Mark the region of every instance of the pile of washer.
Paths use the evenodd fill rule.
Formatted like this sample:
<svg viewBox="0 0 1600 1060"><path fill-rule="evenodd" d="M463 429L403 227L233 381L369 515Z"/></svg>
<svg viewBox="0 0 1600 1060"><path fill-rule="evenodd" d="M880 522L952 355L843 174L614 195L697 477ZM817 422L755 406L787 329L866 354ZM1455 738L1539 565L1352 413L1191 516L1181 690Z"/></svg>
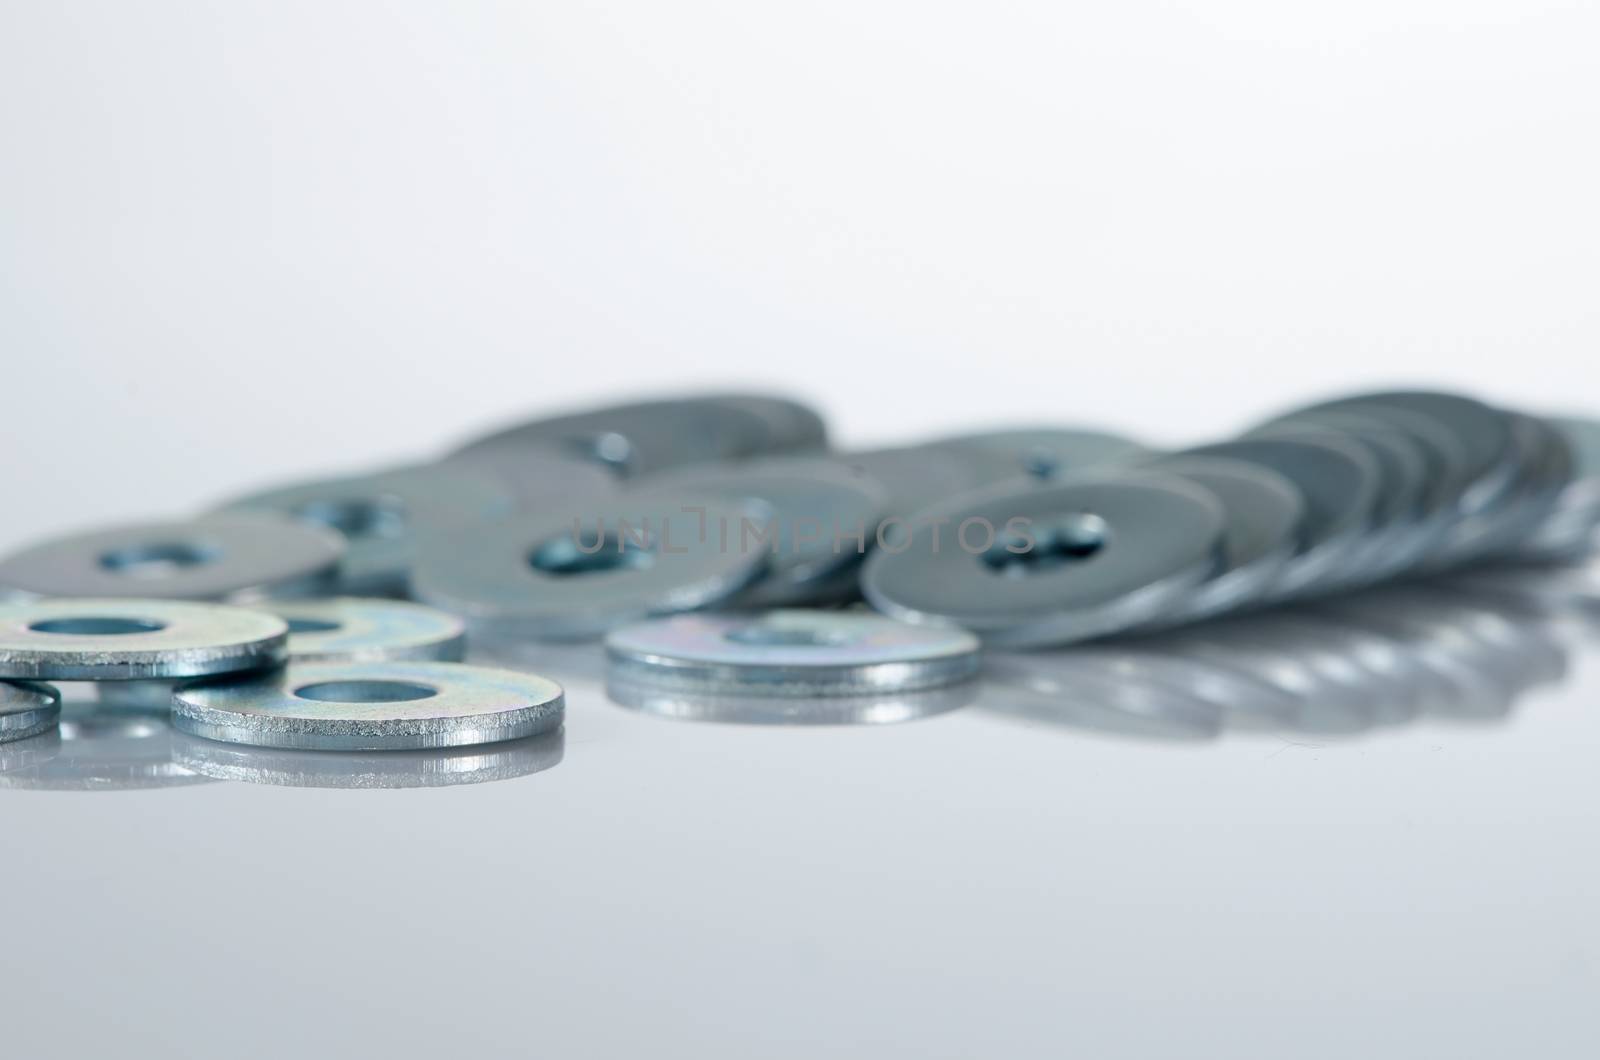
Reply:
<svg viewBox="0 0 1600 1060"><path fill-rule="evenodd" d="M826 699L941 688L976 676L980 643L1037 648L1185 623L1223 613L1496 559L1566 560L1587 553L1600 512L1600 424L1540 419L1441 392L1360 395L1293 411L1232 440L1164 453L1108 432L1049 427L966 434L899 448L833 452L819 414L780 396L719 395L641 402L535 420L488 434L431 463L293 485L239 497L195 518L106 529L54 539L0 559L0 708L0 739L23 739L54 724L57 695L44 681L101 681L105 699L170 705L176 726L209 739L285 748L351 750L448 747L537 735L562 724L561 687L533 674L462 664L465 636L484 646L603 638L618 682L702 694Z"/></svg>

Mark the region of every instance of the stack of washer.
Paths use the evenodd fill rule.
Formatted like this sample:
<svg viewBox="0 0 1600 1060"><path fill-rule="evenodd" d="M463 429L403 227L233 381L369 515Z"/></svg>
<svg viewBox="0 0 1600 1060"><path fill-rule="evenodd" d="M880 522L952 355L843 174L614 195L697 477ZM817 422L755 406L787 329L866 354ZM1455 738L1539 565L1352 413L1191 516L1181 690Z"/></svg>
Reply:
<svg viewBox="0 0 1600 1060"><path fill-rule="evenodd" d="M1541 420L1449 393L1403 392L1356 396L1292 411L1231 440L1164 453L1108 432L1051 426L961 435L890 449L834 452L818 413L784 397L738 394L644 401L535 420L492 432L432 462L275 488L236 498L196 518L91 531L38 544L0 563L0 697L0 739L22 739L52 724L56 693L38 681L97 681L110 701L169 704L178 727L211 739L289 748L367 750L456 746L533 735L562 723L562 689L537 675L462 664L464 637L485 648L605 638L618 687L815 702L934 690L973 678L981 643L1032 648L1179 625L1218 614L1496 559L1567 560L1587 553L1600 512L1600 427L1590 420Z"/></svg>

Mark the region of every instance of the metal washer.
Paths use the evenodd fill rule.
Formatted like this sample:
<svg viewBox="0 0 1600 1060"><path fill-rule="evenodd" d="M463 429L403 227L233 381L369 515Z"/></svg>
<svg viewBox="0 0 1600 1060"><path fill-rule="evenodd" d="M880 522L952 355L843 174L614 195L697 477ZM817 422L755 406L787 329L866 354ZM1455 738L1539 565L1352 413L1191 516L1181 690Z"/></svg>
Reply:
<svg viewBox="0 0 1600 1060"><path fill-rule="evenodd" d="M276 666L285 658L288 626L277 616L243 608L163 600L59 599L28 602L0 603L0 678L109 681L200 677Z"/></svg>
<svg viewBox="0 0 1600 1060"><path fill-rule="evenodd" d="M543 734L563 724L564 698L560 684L530 673L443 662L392 661L379 663L298 663L266 675L185 685L174 694L172 720L179 731L227 743L305 750L362 751L417 750L493 743Z"/></svg>
<svg viewBox="0 0 1600 1060"><path fill-rule="evenodd" d="M415 598L463 617L473 635L490 639L577 640L597 637L623 622L718 604L743 589L764 570L768 556L760 550L740 548L736 530L752 511L709 498L685 495L669 499L622 498L586 508L576 516L537 516L504 520L462 533L446 545L425 548L412 584ZM718 525L732 525L734 540L719 542Z"/></svg>
<svg viewBox="0 0 1600 1060"><path fill-rule="evenodd" d="M1081 478L1044 487L992 492L925 517L898 551L882 548L870 556L861 581L864 594L876 609L904 621L963 626L992 643L1011 646L1061 644L1115 632L1149 621L1182 600L1218 568L1226 517L1222 504L1208 492L1176 476L1143 471L1112 478Z"/></svg>
<svg viewBox="0 0 1600 1060"><path fill-rule="evenodd" d="M351 596L403 596L420 539L511 514L517 507L513 493L491 476L459 466L435 465L316 480L260 491L225 504L220 511L273 513L339 534L348 546L339 568L338 591Z"/></svg>
<svg viewBox="0 0 1600 1060"><path fill-rule="evenodd" d="M881 486L861 471L821 458L781 458L680 470L642 482L634 493L642 498L688 494L705 495L758 512L773 543L754 546L768 551L765 574L740 597L739 606L770 607L820 602L837 595L837 575L858 565L871 545L888 500ZM741 548L749 544L741 527L733 529L739 540L730 540L726 548ZM723 530L719 525L716 533L720 545Z"/></svg>
<svg viewBox="0 0 1600 1060"><path fill-rule="evenodd" d="M755 694L811 697L909 692L948 685L973 678L979 667L979 641L964 631L909 625L864 612L800 610L777 610L758 615L681 614L612 630L605 642L611 679L655 684L710 694Z"/></svg>
<svg viewBox="0 0 1600 1060"><path fill-rule="evenodd" d="M48 685L0 681L0 744L26 739L54 729L60 716L60 694Z"/></svg>
<svg viewBox="0 0 1600 1060"><path fill-rule="evenodd" d="M287 652L289 662L370 662L397 659L447 661L462 661L466 648L465 623L454 615L412 602L344 597L321 600L281 601L256 606L287 621L289 632Z"/></svg>
<svg viewBox="0 0 1600 1060"><path fill-rule="evenodd" d="M225 513L188 520L136 524L66 536L32 546L0 560L0 595L12 598L71 597L246 601L276 597L318 595L332 589L345 544L335 533L271 513Z"/></svg>
<svg viewBox="0 0 1600 1060"><path fill-rule="evenodd" d="M950 450L961 453L978 462L984 470L986 482L997 483L1020 477L1049 480L1133 458L1147 451L1145 446L1123 436L1097 430L1051 427L1013 428L945 437L928 443L929 448Z"/></svg>
<svg viewBox="0 0 1600 1060"><path fill-rule="evenodd" d="M1285 477L1265 467L1226 458L1177 455L1155 459L1148 467L1185 478L1215 495L1227 511L1222 564L1214 576L1196 587L1192 595L1152 623L1163 627L1197 620L1240 606L1266 595L1298 548L1306 504L1299 490Z"/></svg>

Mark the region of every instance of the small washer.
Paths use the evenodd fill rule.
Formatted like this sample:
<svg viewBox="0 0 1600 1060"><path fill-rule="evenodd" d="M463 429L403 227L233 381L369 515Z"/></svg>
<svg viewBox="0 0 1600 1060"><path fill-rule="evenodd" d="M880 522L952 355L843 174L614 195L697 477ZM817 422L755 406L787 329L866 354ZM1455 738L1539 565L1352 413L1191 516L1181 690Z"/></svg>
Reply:
<svg viewBox="0 0 1600 1060"><path fill-rule="evenodd" d="M928 443L929 447L951 449L981 462L987 483L1003 482L1021 476L1048 480L1133 458L1147 451L1144 446L1125 437L1101 431L1069 428L1040 427L1036 428L1013 428L948 437Z"/></svg>
<svg viewBox="0 0 1600 1060"><path fill-rule="evenodd" d="M1272 595L1283 596L1334 585L1354 575L1378 495L1381 475L1375 458L1355 442L1328 434L1288 437L1247 437L1188 450L1189 455L1231 458L1264 467L1285 476L1299 489L1306 502L1300 550L1285 566Z"/></svg>
<svg viewBox="0 0 1600 1060"><path fill-rule="evenodd" d="M465 531L446 545L425 547L412 584L417 599L463 617L473 635L490 639L576 640L596 637L624 622L719 604L748 586L765 568L771 552L742 542L742 525L763 526L760 512L708 498L687 495L661 499L619 498L568 516L517 517Z"/></svg>
<svg viewBox="0 0 1600 1060"><path fill-rule="evenodd" d="M0 678L101 681L199 677L264 668L280 664L285 658L288 624L276 616L243 608L162 600L62 599L0 604Z"/></svg>
<svg viewBox="0 0 1600 1060"><path fill-rule="evenodd" d="M0 560L0 598L76 597L246 601L274 597L319 595L332 588L344 546L339 537L326 529L304 526L282 516L262 513L229 513L179 521L137 524L73 535L38 544Z"/></svg>
<svg viewBox="0 0 1600 1060"><path fill-rule="evenodd" d="M1227 514L1214 495L1176 476L1140 471L1113 478L1082 478L1043 487L997 491L921 518L904 545L879 549L868 560L861 585L867 598L877 609L902 620L965 627L997 645L1032 646L1065 643L1114 632L1147 622L1183 600L1218 568Z"/></svg>
<svg viewBox="0 0 1600 1060"><path fill-rule="evenodd" d="M390 661L379 663L298 663L270 674L185 685L174 694L172 721L179 731L227 743L306 750L411 750L485 744L539 735L561 726L565 702L560 684L530 673L443 662Z"/></svg>
<svg viewBox="0 0 1600 1060"><path fill-rule="evenodd" d="M1156 458L1149 467L1185 478L1215 495L1227 511L1222 565L1214 576L1194 589L1194 594L1155 621L1164 627L1197 620L1247 604L1266 595L1298 548L1306 504L1299 490L1281 474L1257 465L1221 457L1179 456Z"/></svg>
<svg viewBox="0 0 1600 1060"><path fill-rule="evenodd" d="M882 487L864 473L825 459L781 458L681 470L640 483L635 492L640 497L692 494L709 496L763 512L771 542L761 546L769 552L766 573L739 599L740 606L767 607L824 602L837 595L837 575L858 565L871 546L888 501Z"/></svg>
<svg viewBox="0 0 1600 1060"><path fill-rule="evenodd" d="M284 601L258 605L258 609L277 615L288 623L288 659L296 663L325 662L369 662L395 659L461 661L465 652L465 625L457 616L411 602L354 598L335 598L326 600Z"/></svg>
<svg viewBox="0 0 1600 1060"><path fill-rule="evenodd" d="M22 740L51 730L56 727L60 713L60 694L48 685L0 681L0 743Z"/></svg>
<svg viewBox="0 0 1600 1060"><path fill-rule="evenodd" d="M758 615L678 615L614 629L605 639L611 679L648 683L711 694L750 694L810 697L905 692L949 685L974 677L980 664L978 638L962 631L909 625L864 612L801 610L777 610Z"/></svg>
<svg viewBox="0 0 1600 1060"><path fill-rule="evenodd" d="M270 512L341 534L348 546L339 571L339 592L357 596L403 596L419 540L511 514L517 506L510 490L491 477L460 466L434 465L318 480L258 492L227 503L223 512Z"/></svg>

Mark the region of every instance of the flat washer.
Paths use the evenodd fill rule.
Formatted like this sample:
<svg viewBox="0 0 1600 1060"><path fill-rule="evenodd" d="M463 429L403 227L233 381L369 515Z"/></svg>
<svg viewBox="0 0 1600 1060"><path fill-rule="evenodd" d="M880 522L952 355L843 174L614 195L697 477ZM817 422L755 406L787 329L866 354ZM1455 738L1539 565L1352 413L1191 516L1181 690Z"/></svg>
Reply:
<svg viewBox="0 0 1600 1060"><path fill-rule="evenodd" d="M826 601L840 572L858 566L871 545L888 500L881 486L863 473L822 458L777 458L679 470L641 482L632 493L643 498L692 494L708 496L762 512L772 537L766 572L740 597L739 606L773 607Z"/></svg>
<svg viewBox="0 0 1600 1060"><path fill-rule="evenodd" d="M826 696L908 692L949 685L975 677L979 666L979 641L965 631L910 625L861 611L775 610L758 615L704 614L679 615L621 627L606 636L609 673L613 679L651 683L710 694Z"/></svg>
<svg viewBox="0 0 1600 1060"><path fill-rule="evenodd" d="M613 493L619 484L616 475L600 464L546 449L511 445L483 447L445 458L434 466L449 470L466 469L469 473L493 479L512 494L518 512L543 513L557 505Z"/></svg>
<svg viewBox="0 0 1600 1060"><path fill-rule="evenodd" d="M828 446L828 432L824 419L815 409L792 399L771 395L749 394L721 394L711 396L708 400L756 415L767 425L768 433L760 452L781 453L825 450Z"/></svg>
<svg viewBox="0 0 1600 1060"><path fill-rule="evenodd" d="M1375 458L1354 442L1329 435L1287 437L1247 437L1186 450L1187 454L1235 459L1263 466L1288 478L1300 491L1306 502L1300 551L1287 562L1272 595L1278 598L1336 584L1352 575L1352 568L1366 542L1363 533L1369 528L1378 496L1380 473Z"/></svg>
<svg viewBox="0 0 1600 1060"><path fill-rule="evenodd" d="M179 734L173 745L174 761L194 773L215 780L289 787L352 790L432 788L498 782L532 775L560 765L564 752L564 733L559 729L546 735L485 745L412 751L335 752L298 750L225 743Z"/></svg>
<svg viewBox="0 0 1600 1060"><path fill-rule="evenodd" d="M56 726L60 715L60 695L56 689L43 684L0 681L0 743L22 740L53 730Z"/></svg>
<svg viewBox="0 0 1600 1060"><path fill-rule="evenodd" d="M706 397L686 397L681 399L644 401L580 411L528 421L479 437L456 450L450 459L472 456L494 450L549 450L599 465L619 477L628 478L686 464L737 459L759 454L772 438L772 428L758 412Z"/></svg>
<svg viewBox="0 0 1600 1060"><path fill-rule="evenodd" d="M979 682L968 682L920 691L806 697L789 695L731 694L705 694L668 687L652 682L634 682L612 678L606 682L606 693L614 703L644 713L674 720L730 724L800 726L897 724L929 717L971 705L978 697Z"/></svg>
<svg viewBox="0 0 1600 1060"><path fill-rule="evenodd" d="M1563 489L1553 509L1519 551L1540 558L1580 558L1593 549L1596 529L1600 526L1600 420L1574 417L1554 417L1543 421L1565 439L1571 462L1570 480Z"/></svg>
<svg viewBox="0 0 1600 1060"><path fill-rule="evenodd" d="M472 635L505 640L575 640L593 638L624 622L719 604L738 593L763 572L770 554L758 548L743 548L739 539L742 520L759 521L759 512L706 497L683 495L671 498L621 498L588 507L573 516L523 516L475 528L438 547L425 547L413 580L413 593L420 601L464 617ZM732 527L726 539L718 531Z"/></svg>
<svg viewBox="0 0 1600 1060"><path fill-rule="evenodd" d="M1147 451L1146 447L1126 437L1098 430L1050 427L1011 428L946 437L927 443L927 447L955 450L981 462L988 483L1003 482L1020 476L1043 480L1051 480L1133 458Z"/></svg>
<svg viewBox="0 0 1600 1060"><path fill-rule="evenodd" d="M906 621L960 626L979 634L986 642L1011 646L1040 646L1081 640L1140 625L1183 600L1217 569L1226 521L1226 511L1212 494L1177 476L1141 471L1112 478L1084 478L1034 488L995 491L924 518L899 551L883 548L870 555L861 581L864 594L877 610Z"/></svg>
<svg viewBox="0 0 1600 1060"><path fill-rule="evenodd" d="M222 742L304 750L363 751L415 750L494 743L538 735L558 728L564 719L564 696L560 684L535 674L448 662L392 661L377 663L299 663L269 674L185 685L174 694L172 720L176 728L188 734Z"/></svg>
<svg viewBox="0 0 1600 1060"><path fill-rule="evenodd" d="M327 529L305 526L285 517L267 513L227 513L187 520L135 524L66 536L29 547L0 560L0 598L72 597L244 601L277 597L319 595L333 588L344 541Z"/></svg>
<svg viewBox="0 0 1600 1060"><path fill-rule="evenodd" d="M460 466L434 465L315 480L261 491L230 501L219 510L226 512L270 512L340 534L348 545L339 570L339 592L355 596L403 596L420 539L432 535L444 535L456 529L512 514L517 506L512 492L492 477Z"/></svg>
<svg viewBox="0 0 1600 1060"><path fill-rule="evenodd" d="M984 472L982 462L953 448L921 447L906 447L858 451L842 454L838 459L845 465L867 475L881 486L886 494L885 521L899 524L926 509L949 503L951 498L985 487L992 476Z"/></svg>
<svg viewBox="0 0 1600 1060"><path fill-rule="evenodd" d="M115 681L209 676L280 665L285 657L288 628L283 618L243 608L163 600L92 599L56 599L0 604L0 678L17 679Z"/></svg>
<svg viewBox="0 0 1600 1060"><path fill-rule="evenodd" d="M1146 466L1187 479L1218 497L1227 513L1222 563L1214 576L1196 587L1191 596L1155 621L1158 626L1169 626L1202 619L1265 597L1298 549L1307 504L1299 490L1286 477L1265 467L1227 458L1177 455L1157 458Z"/></svg>
<svg viewBox="0 0 1600 1060"><path fill-rule="evenodd" d="M345 597L321 600L281 601L260 604L256 607L286 620L289 632L287 649L289 662L372 662L395 659L447 661L462 661L466 648L465 623L455 615L412 602Z"/></svg>

